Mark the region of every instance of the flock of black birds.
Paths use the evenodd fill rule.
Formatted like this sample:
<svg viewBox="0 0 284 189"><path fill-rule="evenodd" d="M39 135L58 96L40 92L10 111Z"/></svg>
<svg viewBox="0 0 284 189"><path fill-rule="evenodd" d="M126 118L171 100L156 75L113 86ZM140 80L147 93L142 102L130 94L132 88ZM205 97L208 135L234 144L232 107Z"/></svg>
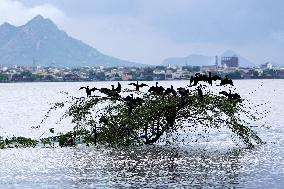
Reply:
<svg viewBox="0 0 284 189"><path fill-rule="evenodd" d="M197 86L198 82L202 82L201 81L209 83L211 85L212 85L212 81L215 81L220 80L221 82L220 81L220 86L228 85L228 84L232 86L233 86L233 81L230 79L229 79L227 75L222 79L220 76L216 75L215 74L212 78L211 72L209 72L209 76L208 76L205 74L196 73L195 76L191 76L190 81L190 85L188 86Z"/></svg>
<svg viewBox="0 0 284 189"><path fill-rule="evenodd" d="M143 99L139 97L134 97L132 93L123 99L119 94L122 90L120 82L119 81L116 89L114 85L110 85L113 87L111 89L105 88L89 88L89 86L79 88L79 90L85 89L87 97L99 97L97 96L92 96L92 92L98 91L106 95L110 98L124 100L129 108L129 111L132 111L133 107L137 106L142 104ZM220 86L230 85L233 86L233 81L226 75L224 79L217 75L212 76L210 71L209 75L197 73L190 78L190 84L188 87L198 86L196 87L197 93L202 101L203 97L202 85L197 86L199 82L206 82L212 86L212 81L220 80ZM148 91L149 92L156 95L171 95L176 96L179 94L181 98L185 97L190 93L189 89L181 87L177 88L177 92L171 84L171 88L165 88L161 86L158 86L158 82L156 82L156 85L149 88ZM241 101L240 95L236 93L231 93L231 89L230 92L222 91L218 94L221 94L228 98L228 100L233 100L237 102ZM131 83L127 84L135 87L135 91L140 91L141 88L146 87L150 87L144 83L139 84L138 80L136 83Z"/></svg>
<svg viewBox="0 0 284 189"><path fill-rule="evenodd" d="M91 97L92 92L99 91L104 94L105 94L110 97L120 97L119 93L121 92L121 85L118 81L118 85L115 89L114 85L110 85L112 86L112 89L105 88L101 88L101 89L95 87L90 89L89 86L85 87L81 87L79 90L85 89L87 97Z"/></svg>

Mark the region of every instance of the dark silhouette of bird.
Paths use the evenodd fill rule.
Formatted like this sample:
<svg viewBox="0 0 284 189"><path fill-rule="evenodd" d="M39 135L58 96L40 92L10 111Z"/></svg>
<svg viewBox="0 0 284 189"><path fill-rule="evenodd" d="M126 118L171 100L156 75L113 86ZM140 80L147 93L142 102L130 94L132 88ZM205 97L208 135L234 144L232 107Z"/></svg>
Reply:
<svg viewBox="0 0 284 189"><path fill-rule="evenodd" d="M102 93L107 95L109 97L118 99L116 98L120 98L119 92L120 94L121 90L121 85L119 81L118 83L118 87L117 85L116 89L114 85L111 85L112 89L105 88L97 89L95 90L98 90Z"/></svg>
<svg viewBox="0 0 284 189"><path fill-rule="evenodd" d="M229 84L230 85L234 86L233 83L233 81L227 77L229 76L227 74L224 79L221 80L220 86Z"/></svg>
<svg viewBox="0 0 284 189"><path fill-rule="evenodd" d="M121 89L121 85L119 81L118 83L118 85L115 89L113 84L112 86L111 84L112 88L112 92L113 91L120 93L122 88Z"/></svg>
<svg viewBox="0 0 284 189"><path fill-rule="evenodd" d="M50 128L49 131L52 133L54 133L54 128Z"/></svg>
<svg viewBox="0 0 284 189"><path fill-rule="evenodd" d="M195 73L195 76L191 76L190 81L190 88L191 86L195 86L199 83L198 82L204 81L205 82L209 82L209 79L207 75L198 73Z"/></svg>
<svg viewBox="0 0 284 189"><path fill-rule="evenodd" d="M131 94L126 97L122 99L125 101L128 108L129 114L132 113L133 108L139 105L143 105L142 104L144 100L142 98L138 97L134 98L133 95L134 94Z"/></svg>
<svg viewBox="0 0 284 189"><path fill-rule="evenodd" d="M95 87L91 89L90 90L89 86L85 86L87 87L80 87L79 91L80 90L85 89L87 96L87 97L91 96L91 93L96 90L100 90L99 89Z"/></svg>
<svg viewBox="0 0 284 189"><path fill-rule="evenodd" d="M182 87L178 87L180 88L177 88L178 92L181 96L185 96L189 94L189 90Z"/></svg>
<svg viewBox="0 0 284 189"><path fill-rule="evenodd" d="M99 89L100 92L107 95L109 97L114 98L118 99L116 98L120 98L119 91L117 91L114 87L114 85L112 85L112 89L104 88Z"/></svg>
<svg viewBox="0 0 284 189"><path fill-rule="evenodd" d="M231 89L229 93L226 91L222 91L218 93L221 94L227 97L228 97L228 99L232 101L241 102L242 100L241 101L241 96L237 93L231 93Z"/></svg>
<svg viewBox="0 0 284 189"><path fill-rule="evenodd" d="M138 81L135 83L130 83L127 85L131 85L135 86L135 90L138 91L139 91L139 89L143 87L148 86L148 85L143 83L139 84L138 85Z"/></svg>
<svg viewBox="0 0 284 189"><path fill-rule="evenodd" d="M204 77L205 81L211 85L212 85L213 80L214 81L221 80L223 79L219 76L217 75L214 75L213 78L211 72L208 73L209 76Z"/></svg>
<svg viewBox="0 0 284 189"><path fill-rule="evenodd" d="M151 86L149 90L147 91L149 92L153 92L155 94L159 94L160 95L161 93L162 95L165 89L161 86L158 86L158 82L156 82L156 86Z"/></svg>
<svg viewBox="0 0 284 189"><path fill-rule="evenodd" d="M106 88L102 88L98 90L101 91L99 92L106 94L107 95L113 90Z"/></svg>
<svg viewBox="0 0 284 189"><path fill-rule="evenodd" d="M141 105L142 104L144 100L142 98L138 97L134 98L133 95L134 94L131 94L129 95L123 99L125 101L134 105Z"/></svg>
<svg viewBox="0 0 284 189"><path fill-rule="evenodd" d="M178 95L177 94L177 93L174 89L172 85L171 86L171 87L166 89L165 92L166 95L172 94L174 96Z"/></svg>
<svg viewBox="0 0 284 189"><path fill-rule="evenodd" d="M201 87L199 85L197 88L198 95L201 100L203 99L203 92Z"/></svg>

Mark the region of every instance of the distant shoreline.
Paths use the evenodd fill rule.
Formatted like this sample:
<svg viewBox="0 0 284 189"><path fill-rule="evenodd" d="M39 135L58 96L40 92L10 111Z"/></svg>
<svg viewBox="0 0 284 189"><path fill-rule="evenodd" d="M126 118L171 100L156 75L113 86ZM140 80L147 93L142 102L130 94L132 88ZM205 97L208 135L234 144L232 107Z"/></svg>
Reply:
<svg viewBox="0 0 284 189"><path fill-rule="evenodd" d="M18 81L0 82L0 84L8 83L6 84L17 83L69 83L73 82L77 83L92 82L127 82L138 81L136 80L103 80L86 81L88 80L84 81ZM279 80L284 79L284 78L240 78L236 79L232 79L235 80ZM140 81L144 82L159 81L189 81L189 79L174 79L172 80L137 80Z"/></svg>

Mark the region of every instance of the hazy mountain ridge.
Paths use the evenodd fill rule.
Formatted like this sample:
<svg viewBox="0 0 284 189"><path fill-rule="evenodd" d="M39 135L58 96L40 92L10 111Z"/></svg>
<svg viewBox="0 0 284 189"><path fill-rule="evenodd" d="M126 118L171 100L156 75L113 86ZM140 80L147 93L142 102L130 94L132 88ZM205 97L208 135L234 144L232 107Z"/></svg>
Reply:
<svg viewBox="0 0 284 189"><path fill-rule="evenodd" d="M197 54L193 54L186 57L172 57L165 59L162 63L162 65L180 66L188 65L195 66L213 65L214 63L213 61L214 57L201 55Z"/></svg>
<svg viewBox="0 0 284 189"><path fill-rule="evenodd" d="M191 54L191 55L184 57L172 57L165 59L162 63L162 65L183 66L188 65L195 66L199 66L214 65L215 63L215 56L209 56L197 54ZM220 57L223 56L238 56L239 58L239 63L240 67L251 67L255 66L255 64L243 57L231 50L228 50L218 56L219 60L219 65L220 63Z"/></svg>
<svg viewBox="0 0 284 189"><path fill-rule="evenodd" d="M5 22L5 23L0 26L0 48L10 40L15 34L18 30L18 28Z"/></svg>
<svg viewBox="0 0 284 189"><path fill-rule="evenodd" d="M142 64L127 61L106 55L105 55L94 48L80 41L69 36L63 31L58 29L58 28L50 19L46 19L39 15L34 18L24 25L22 26L16 27L6 23L0 26L0 65L33 65L33 59L36 65L50 66L73 67L84 66L142 66Z"/></svg>

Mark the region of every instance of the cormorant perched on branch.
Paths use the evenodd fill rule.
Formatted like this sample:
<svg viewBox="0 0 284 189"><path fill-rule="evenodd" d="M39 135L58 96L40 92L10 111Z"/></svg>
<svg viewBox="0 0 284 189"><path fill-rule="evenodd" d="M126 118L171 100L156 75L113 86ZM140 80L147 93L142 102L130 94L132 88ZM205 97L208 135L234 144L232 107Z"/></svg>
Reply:
<svg viewBox="0 0 284 189"><path fill-rule="evenodd" d="M223 79L219 76L217 75L214 75L212 78L211 73L210 71L209 73L209 77L207 78L207 82L211 85L212 85L212 81L215 81Z"/></svg>
<svg viewBox="0 0 284 189"><path fill-rule="evenodd" d="M85 87L80 87L79 91L80 90L85 89L87 96L87 97L91 96L91 93L96 90L100 90L99 89L95 87L91 89L90 90L89 86Z"/></svg>
<svg viewBox="0 0 284 189"><path fill-rule="evenodd" d="M119 93L121 92L121 85L118 81L118 87L116 88L114 88L114 85L110 85L112 86L112 89L104 88L99 89L100 92L105 94L109 97L119 98L120 97Z"/></svg>
<svg viewBox="0 0 284 189"><path fill-rule="evenodd" d="M189 94L189 90L181 87L177 88L178 92L181 96L185 96Z"/></svg>
<svg viewBox="0 0 284 189"><path fill-rule="evenodd" d="M241 96L237 93L231 93L231 89L229 94L227 91L223 91L219 92L219 94L223 94L224 96L228 97L229 100L238 101L236 102L241 102Z"/></svg>
<svg viewBox="0 0 284 189"><path fill-rule="evenodd" d="M112 91L114 91L120 93L121 91L121 85L119 81L118 84L119 85L115 88L114 89L114 85L110 85L112 86Z"/></svg>
<svg viewBox="0 0 284 189"><path fill-rule="evenodd" d="M126 103L129 109L129 113L131 113L134 107L142 104L144 100L143 99L139 97L135 98L134 99L133 94L131 94L126 97L122 99L126 102Z"/></svg>
<svg viewBox="0 0 284 189"><path fill-rule="evenodd" d="M114 97L119 98L120 96L118 93L110 89L106 88L102 88L98 90L100 91L100 92L105 94L109 97Z"/></svg>
<svg viewBox="0 0 284 189"><path fill-rule="evenodd" d="M143 83L139 84L138 85L138 81L135 83L130 83L127 85L131 85L135 86L135 90L138 91L139 91L139 89L145 86L149 86L148 85Z"/></svg>
<svg viewBox="0 0 284 189"><path fill-rule="evenodd" d="M220 86L229 84L230 85L234 86L233 83L233 81L227 77L229 76L227 74L224 79L221 80Z"/></svg>
<svg viewBox="0 0 284 189"><path fill-rule="evenodd" d="M171 88L167 88L165 91L166 96L167 95L172 94L174 96L178 95L177 94L177 93L174 89L172 85L171 84Z"/></svg>
<svg viewBox="0 0 284 189"><path fill-rule="evenodd" d="M149 90L148 91L148 92L152 92L156 94L162 94L165 89L161 86L158 86L158 82L156 82L156 86L151 86Z"/></svg>

